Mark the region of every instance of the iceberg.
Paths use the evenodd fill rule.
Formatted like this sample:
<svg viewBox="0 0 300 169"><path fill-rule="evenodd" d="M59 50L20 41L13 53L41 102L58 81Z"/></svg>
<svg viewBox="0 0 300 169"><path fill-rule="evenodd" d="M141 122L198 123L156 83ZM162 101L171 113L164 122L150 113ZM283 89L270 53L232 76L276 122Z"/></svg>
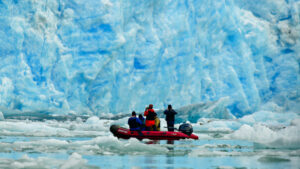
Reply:
<svg viewBox="0 0 300 169"><path fill-rule="evenodd" d="M254 147L258 149L261 148L268 148L287 149L298 149L300 148L299 143L300 139L299 134L299 126L288 126L282 129L276 131L272 130L269 128L260 124L253 125L255 126L244 125L239 129L232 134L231 137L232 138L244 140L250 140L254 142Z"/></svg>
<svg viewBox="0 0 300 169"><path fill-rule="evenodd" d="M290 111L300 113L300 75L299 71L300 53L300 2L295 0L263 0L236 0L216 1L212 0L170 1L128 1L106 0L94 1L72 0L35 1L29 0L0 1L0 110L5 116L14 113L24 113L37 112L41 114L55 114L66 115L71 114L100 116L106 113L123 113L135 110L141 112L150 102L158 109L165 109L169 103L176 108L194 104L218 102L224 98L229 98L225 110L239 117L258 111L270 102L281 108L282 112ZM215 113L220 111L213 109Z"/></svg>
<svg viewBox="0 0 300 169"><path fill-rule="evenodd" d="M254 148L259 149L271 148L276 149L300 149L299 143L300 139L299 135L300 123L300 119L299 114L293 113L280 113L264 111L260 111L254 113L250 115L245 116L236 120L235 123L239 124L239 128L232 128L230 121L225 121L221 123L231 129L232 133L223 137L229 139L235 139L252 141L254 144ZM216 125L206 125L207 126L216 128Z"/></svg>

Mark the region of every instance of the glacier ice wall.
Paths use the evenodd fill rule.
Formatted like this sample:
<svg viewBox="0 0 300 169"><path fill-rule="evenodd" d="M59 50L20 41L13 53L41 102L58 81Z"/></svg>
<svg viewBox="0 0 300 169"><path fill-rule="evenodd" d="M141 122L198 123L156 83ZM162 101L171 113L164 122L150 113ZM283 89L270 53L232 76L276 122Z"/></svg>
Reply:
<svg viewBox="0 0 300 169"><path fill-rule="evenodd" d="M175 108L200 102L215 101L225 97L230 98L227 107L235 116L242 116L266 107L279 107L284 111L300 111L300 78L299 74L300 52L300 12L300 2L296 0L222 0L218 1L212 0L159 1L149 0L101 0L97 1L67 0L38 1L34 0L0 0L0 109L4 114L13 111L23 112L34 111L60 113L100 114L110 112L128 112L132 110L142 111L147 104L152 103L158 108L165 108L170 102Z"/></svg>

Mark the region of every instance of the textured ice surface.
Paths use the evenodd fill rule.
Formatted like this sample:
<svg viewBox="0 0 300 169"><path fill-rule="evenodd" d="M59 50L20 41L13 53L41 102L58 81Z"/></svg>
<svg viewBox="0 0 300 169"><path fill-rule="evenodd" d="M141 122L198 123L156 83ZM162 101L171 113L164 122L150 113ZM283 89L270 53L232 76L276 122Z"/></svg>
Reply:
<svg viewBox="0 0 300 169"><path fill-rule="evenodd" d="M97 117L90 117L86 122L78 121L69 121L61 122L53 121L37 122L26 120L28 121L15 121L17 120L9 121L1 121L0 126L0 135L15 136L33 136L52 137L50 136L57 137L88 137L100 135L104 133L104 131L108 131L111 124L111 120L101 120ZM123 125L126 124L125 121L121 124Z"/></svg>
<svg viewBox="0 0 300 169"><path fill-rule="evenodd" d="M206 0L176 1L129 1L107 0L96 1L70 0L36 1L32 0L1 0L0 6L0 110L5 114L12 112L38 112L90 114L129 112L133 110L142 111L148 103L153 103L155 108L162 109L170 103L176 108L202 102L216 101L227 96L230 101L225 105L235 116L242 116L256 111L269 102L273 103L284 111L300 111L299 98L300 26L300 2L296 0L250 0L228 0L224 1Z"/></svg>
<svg viewBox="0 0 300 169"><path fill-rule="evenodd" d="M299 149L300 147L299 143L300 139L300 127L298 126L289 126L285 128L275 131L265 126L259 124L257 125L251 126L247 125L243 125L240 129L234 132L231 136L231 138L237 139L248 140L256 142L255 146L258 148L262 147L265 148L282 148Z"/></svg>
<svg viewBox="0 0 300 169"><path fill-rule="evenodd" d="M74 154L70 155L68 159L58 159L46 157L42 157L34 158L30 157L26 154L24 155L20 158L16 160L12 159L0 159L0 164L1 168L13 168L17 169L26 168L43 168L47 169L54 168L64 169L81 168L94 169L98 167L92 166L87 164L87 160L83 159L81 155L77 153L72 153Z"/></svg>
<svg viewBox="0 0 300 169"><path fill-rule="evenodd" d="M233 133L225 137L230 138L244 140L252 141L256 143L255 146L257 148L265 147L272 148L281 148L300 149L299 141L300 143L300 122L299 124L300 119L299 115L291 113L275 113L262 111L249 115L245 116L238 120L241 126L238 130L235 129Z"/></svg>

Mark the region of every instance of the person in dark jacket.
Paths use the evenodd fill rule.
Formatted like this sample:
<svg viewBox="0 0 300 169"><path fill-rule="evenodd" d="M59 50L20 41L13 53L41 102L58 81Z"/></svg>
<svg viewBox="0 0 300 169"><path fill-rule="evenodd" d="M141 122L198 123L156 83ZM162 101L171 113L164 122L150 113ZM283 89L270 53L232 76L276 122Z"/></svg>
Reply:
<svg viewBox="0 0 300 169"><path fill-rule="evenodd" d="M155 120L155 118L157 115L154 110L153 107L152 103L151 105L150 103L149 107L147 107L144 113L144 116L146 116L145 127L146 125L146 130L151 131L156 131Z"/></svg>
<svg viewBox="0 0 300 169"><path fill-rule="evenodd" d="M128 124L130 128L130 131L140 131L141 129L142 123L139 118L136 117L136 112L134 111L133 110L132 115L128 120Z"/></svg>
<svg viewBox="0 0 300 169"><path fill-rule="evenodd" d="M168 105L168 109L164 111L164 113L166 116L167 125L168 131L174 131L174 128L175 116L177 113L177 112L173 110L171 105Z"/></svg>
<svg viewBox="0 0 300 169"><path fill-rule="evenodd" d="M142 124L141 129L142 131L145 130L145 119L142 114L139 114L139 117L138 117Z"/></svg>

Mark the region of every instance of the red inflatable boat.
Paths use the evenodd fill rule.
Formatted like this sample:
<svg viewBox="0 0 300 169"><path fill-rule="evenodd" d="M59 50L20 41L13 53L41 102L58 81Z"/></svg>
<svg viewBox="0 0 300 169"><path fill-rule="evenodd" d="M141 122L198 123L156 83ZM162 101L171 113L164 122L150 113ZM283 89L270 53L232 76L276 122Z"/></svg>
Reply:
<svg viewBox="0 0 300 169"><path fill-rule="evenodd" d="M181 132L162 131L139 131L141 132L135 131L130 131L129 129L123 128L117 125L113 125L110 127L110 131L114 134L113 135L119 138L127 139L132 138L142 139L161 140L170 140L189 139L198 139L198 136L195 135L191 133L186 134Z"/></svg>

